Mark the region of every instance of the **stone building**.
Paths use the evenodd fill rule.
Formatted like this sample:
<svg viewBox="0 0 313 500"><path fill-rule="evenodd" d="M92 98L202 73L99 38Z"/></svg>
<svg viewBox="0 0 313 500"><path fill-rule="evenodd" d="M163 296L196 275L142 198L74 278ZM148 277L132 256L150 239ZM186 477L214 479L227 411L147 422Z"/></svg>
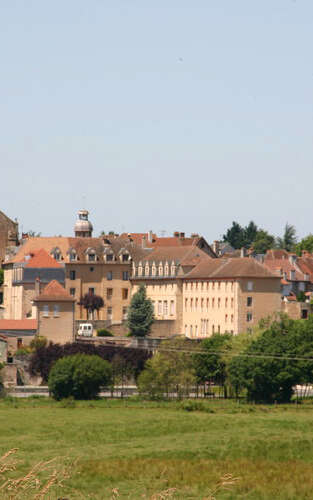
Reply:
<svg viewBox="0 0 313 500"><path fill-rule="evenodd" d="M18 245L18 223L15 221L13 221L2 212L0 210L0 264L4 261L7 248L12 246L14 247Z"/></svg>
<svg viewBox="0 0 313 500"><path fill-rule="evenodd" d="M58 281L53 280L44 288L34 300L34 304L36 309L37 335L45 337L49 341L62 344L75 341L75 300Z"/></svg>
<svg viewBox="0 0 313 500"><path fill-rule="evenodd" d="M156 320L151 335L163 337L178 334L185 335L192 338L206 337L216 333L230 332L235 334L245 331L257 325L259 320L281 310L280 278L272 273L264 266L251 258L221 259L212 259L200 251L189 250L184 254L179 255L172 249L164 247L163 252L156 250L144 261L136 262L133 266L132 280L134 293L141 283L145 284L148 297L153 301Z"/></svg>
<svg viewBox="0 0 313 500"><path fill-rule="evenodd" d="M130 300L130 291L131 287L129 279L133 259L139 259L152 251L137 245L127 237L114 237L110 239L105 236L96 238L92 237L92 225L88 219L88 211L81 210L74 227L75 237L38 237L26 239L15 256L4 264L5 274L4 302L6 318L17 319L24 318L29 315L30 305L30 300L34 298L34 283L37 276L43 286L53 279L64 285L67 291L75 300L75 316L77 320L87 319L87 312L79 303L82 296L88 293L93 293L102 297L104 301L104 307L100 309L98 319L107 322L107 325L123 322L127 316L127 310ZM47 264L34 271L31 267L34 261L42 259L43 251L53 266L49 273ZM31 288L30 299L26 297L27 288Z"/></svg>

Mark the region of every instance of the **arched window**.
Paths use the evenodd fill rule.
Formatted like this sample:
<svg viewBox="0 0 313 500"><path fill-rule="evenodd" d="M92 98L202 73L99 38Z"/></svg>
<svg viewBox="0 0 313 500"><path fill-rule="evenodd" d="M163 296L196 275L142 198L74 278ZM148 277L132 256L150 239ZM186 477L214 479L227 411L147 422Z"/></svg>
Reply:
<svg viewBox="0 0 313 500"><path fill-rule="evenodd" d="M106 250L105 248L104 254L104 258L105 262L113 262L114 260L114 254L112 249L111 248L107 248Z"/></svg>
<svg viewBox="0 0 313 500"><path fill-rule="evenodd" d="M164 275L167 276L169 275L169 266L167 261L165 264L164 271Z"/></svg>
<svg viewBox="0 0 313 500"><path fill-rule="evenodd" d="M175 263L176 262L172 261L171 268L171 276L175 276L176 272L176 268Z"/></svg>
<svg viewBox="0 0 313 500"><path fill-rule="evenodd" d="M158 272L159 276L163 276L163 265L164 264L160 263L158 268Z"/></svg>
<svg viewBox="0 0 313 500"><path fill-rule="evenodd" d="M149 265L150 264L146 263L145 268L145 276L149 276Z"/></svg>
<svg viewBox="0 0 313 500"><path fill-rule="evenodd" d="M156 276L156 266L154 261L152 264L152 276Z"/></svg>
<svg viewBox="0 0 313 500"><path fill-rule="evenodd" d="M143 269L142 264L142 262L139 262L138 269L138 276L142 276Z"/></svg>
<svg viewBox="0 0 313 500"><path fill-rule="evenodd" d="M95 249L91 248L88 248L86 251L87 258L88 262L96 262L97 258Z"/></svg>

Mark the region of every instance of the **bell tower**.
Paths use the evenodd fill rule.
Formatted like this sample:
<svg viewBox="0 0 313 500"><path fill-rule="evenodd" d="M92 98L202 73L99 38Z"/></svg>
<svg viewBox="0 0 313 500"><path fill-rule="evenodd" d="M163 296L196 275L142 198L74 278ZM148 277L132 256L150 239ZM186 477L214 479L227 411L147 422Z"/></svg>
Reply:
<svg viewBox="0 0 313 500"><path fill-rule="evenodd" d="M91 223L88 219L89 212L88 211L83 209L78 211L78 218L75 224L74 229L75 237L92 237L92 235L93 227Z"/></svg>

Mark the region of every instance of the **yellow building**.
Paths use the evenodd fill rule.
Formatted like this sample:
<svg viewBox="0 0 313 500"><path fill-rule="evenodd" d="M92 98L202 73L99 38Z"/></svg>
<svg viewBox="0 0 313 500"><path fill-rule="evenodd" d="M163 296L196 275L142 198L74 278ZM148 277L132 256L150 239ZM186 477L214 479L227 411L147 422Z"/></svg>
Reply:
<svg viewBox="0 0 313 500"><path fill-rule="evenodd" d="M141 283L145 284L148 296L153 302L156 321L153 325L151 335L160 337L178 334L194 338L208 337L214 333L223 333L230 332L236 334L249 329L256 325L259 320L281 310L280 279L269 271L266 267L252 258L214 259L209 257L198 249L188 247L185 252L174 248L166 248L153 251L146 260L134 263L132 279L134 293Z"/></svg>

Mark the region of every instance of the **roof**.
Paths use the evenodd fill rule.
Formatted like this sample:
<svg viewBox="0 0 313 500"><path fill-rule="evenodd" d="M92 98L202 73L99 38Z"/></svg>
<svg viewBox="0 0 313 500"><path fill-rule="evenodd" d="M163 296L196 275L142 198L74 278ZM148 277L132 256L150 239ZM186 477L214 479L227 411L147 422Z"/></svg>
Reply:
<svg viewBox="0 0 313 500"><path fill-rule="evenodd" d="M283 249L269 249L271 250L267 250L265 259L266 258L267 260L272 259L276 260L279 259L287 259L287 261L289 257L289 253L285 250Z"/></svg>
<svg viewBox="0 0 313 500"><path fill-rule="evenodd" d="M288 258L276 259L271 259L273 258L268 259L266 255L265 261L264 259L264 264L268 269L281 277L280 270L287 274L286 279L290 281L290 272L292 271L296 272L294 273L295 279L291 281L305 281L304 273L300 270L298 266L298 262L291 263Z"/></svg>
<svg viewBox="0 0 313 500"><path fill-rule="evenodd" d="M167 261L170 263L173 261L182 265L194 265L198 263L201 259L215 260L208 256L208 254L195 246L170 247L161 247L156 248L142 259L143 262L155 262L155 263Z"/></svg>
<svg viewBox="0 0 313 500"><path fill-rule="evenodd" d="M17 330L36 330L37 328L37 320L33 319L23 319L19 320L7 319L3 319L1 320L0 321L0 331Z"/></svg>
<svg viewBox="0 0 313 500"><path fill-rule="evenodd" d="M272 278L280 279L272 273L262 264L252 258L229 258L227 259L222 258L218 259L207 259L200 262L200 263L184 277L189 279L194 278L225 279L248 278Z"/></svg>
<svg viewBox="0 0 313 500"><path fill-rule="evenodd" d="M128 250L132 258L145 255L149 250L143 248L130 241L129 238L117 238L107 239L110 237L101 237L97 238L87 237L37 237L27 239L23 245L19 249L16 255L9 261L4 264L15 263L21 263L25 262L25 257L30 255L34 258L38 255L39 251L44 250L49 256L54 249L59 248L61 255L61 261L55 261L51 256L51 259L59 265L65 262L70 262L69 254L71 250L75 250L77 257L76 263L86 263L86 251L93 248L100 262L104 262L103 256L105 248L110 247L116 255L120 249L124 248Z"/></svg>
<svg viewBox="0 0 313 500"><path fill-rule="evenodd" d="M32 257L28 260L26 266L24 267L31 268L63 268L63 266L53 258L42 248L40 250L34 253Z"/></svg>
<svg viewBox="0 0 313 500"><path fill-rule="evenodd" d="M149 241L149 233L122 233L119 238L127 238L133 240L137 244L142 246L144 242L145 247L149 248L164 247L177 247L195 245L200 241L201 237L199 236L194 236L188 237L182 236L162 237L158 237L156 234L152 233L151 237L152 241Z"/></svg>
<svg viewBox="0 0 313 500"><path fill-rule="evenodd" d="M55 280L53 280L45 287L38 297L35 298L35 301L65 301L74 302L75 300L59 282Z"/></svg>

